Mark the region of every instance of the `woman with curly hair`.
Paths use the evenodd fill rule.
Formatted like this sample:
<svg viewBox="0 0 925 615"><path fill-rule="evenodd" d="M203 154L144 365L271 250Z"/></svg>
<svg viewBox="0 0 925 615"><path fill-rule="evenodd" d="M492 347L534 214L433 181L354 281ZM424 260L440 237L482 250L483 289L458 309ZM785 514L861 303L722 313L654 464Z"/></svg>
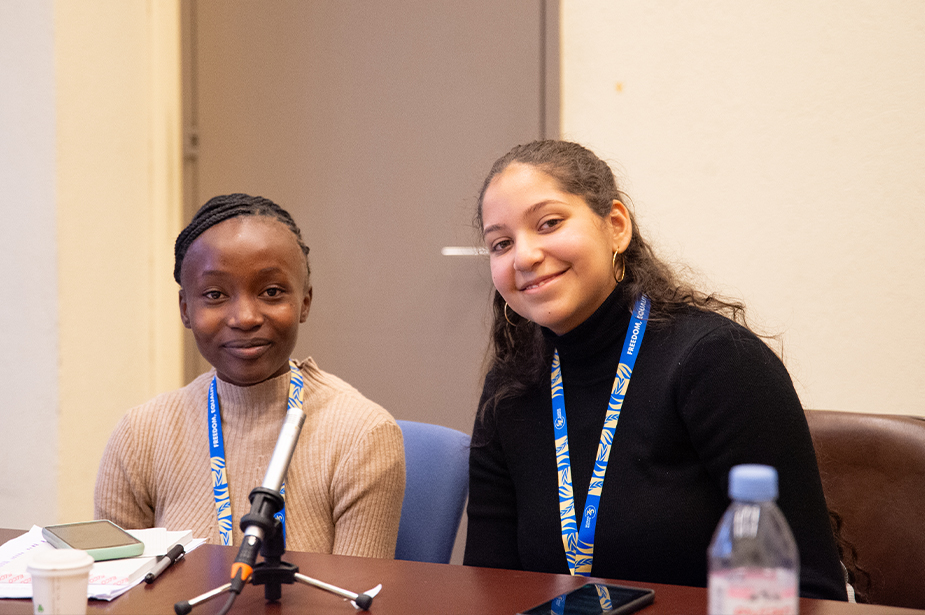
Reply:
<svg viewBox="0 0 925 615"><path fill-rule="evenodd" d="M727 476L734 465L758 462L776 467L780 477L780 502L801 551L800 586L802 596L846 600L845 588L810 435L801 404L782 361L744 322L744 305L701 292L685 282L650 249L606 162L576 143L544 140L517 146L494 164L481 189L476 220L487 247L495 291L490 362L473 434L465 563L469 565L577 574L636 581L707 586L706 549L727 503Z"/></svg>

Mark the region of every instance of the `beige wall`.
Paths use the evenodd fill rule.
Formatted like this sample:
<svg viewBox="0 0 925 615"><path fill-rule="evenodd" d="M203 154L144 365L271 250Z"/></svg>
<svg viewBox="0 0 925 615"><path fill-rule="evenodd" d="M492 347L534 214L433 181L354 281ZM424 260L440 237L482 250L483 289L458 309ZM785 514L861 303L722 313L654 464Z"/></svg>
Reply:
<svg viewBox="0 0 925 615"><path fill-rule="evenodd" d="M116 422L128 408L181 383L181 331L176 304L176 286L172 279L172 242L180 228L181 204L179 1L88 2L84 0L57 1L55 7L57 80L58 224L60 319L60 446L59 517L64 522L92 517L92 490L102 450Z"/></svg>
<svg viewBox="0 0 925 615"><path fill-rule="evenodd" d="M28 528L32 524L54 522L57 503L56 479L58 463L57 436L58 425L57 312L58 299L55 238L55 131L54 68L52 20L53 6L52 0L10 0L0 2L0 185L2 189L0 235L0 285L3 295L0 305L0 337L5 344L0 356L0 427L0 527Z"/></svg>
<svg viewBox="0 0 925 615"><path fill-rule="evenodd" d="M745 298L756 321L769 331L783 333L785 358L805 407L924 415L925 322L920 315L925 299L922 283L925 263L925 172L925 14L921 0L862 1L714 0L693 3L598 0L566 0L562 12L562 136L585 143L617 165L644 227L666 256L685 261L704 275L708 286Z"/></svg>
<svg viewBox="0 0 925 615"><path fill-rule="evenodd" d="M0 2L0 30L12 61L0 64L0 121L2 125L0 178L8 197L4 201L3 275L7 316L0 323L4 339L12 341L0 379L3 396L0 421L3 427L0 527L19 527L92 518L92 488L103 447L118 418L131 406L181 383L181 338L172 273L172 243L180 224L179 0L109 2L80 0L37 1Z"/></svg>

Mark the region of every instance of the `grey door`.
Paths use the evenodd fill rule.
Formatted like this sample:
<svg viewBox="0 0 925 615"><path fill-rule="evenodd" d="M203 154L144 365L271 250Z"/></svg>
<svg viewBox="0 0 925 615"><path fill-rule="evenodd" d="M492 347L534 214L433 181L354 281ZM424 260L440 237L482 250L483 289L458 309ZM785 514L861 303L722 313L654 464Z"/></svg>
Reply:
<svg viewBox="0 0 925 615"><path fill-rule="evenodd" d="M297 357L312 355L323 369L339 375L399 418L438 423L470 432L486 347L491 283L485 256L442 256L441 247L476 245L471 219L479 186L492 161L513 145L556 132L558 119L557 3L540 0L489 2L482 0L298 0L267 2L255 0L188 0L184 5L185 122L187 126L186 219L210 196L240 191L267 196L292 211L310 247L315 301L296 350ZM207 368L190 346L188 377Z"/></svg>

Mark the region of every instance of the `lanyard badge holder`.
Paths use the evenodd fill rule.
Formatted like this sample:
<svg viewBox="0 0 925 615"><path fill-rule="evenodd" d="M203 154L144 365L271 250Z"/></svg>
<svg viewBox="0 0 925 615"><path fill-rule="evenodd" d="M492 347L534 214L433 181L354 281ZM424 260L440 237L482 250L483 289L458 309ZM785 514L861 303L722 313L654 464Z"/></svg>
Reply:
<svg viewBox="0 0 925 615"><path fill-rule="evenodd" d="M197 605L227 592L231 594L219 614L226 614L248 581L255 585L264 585L266 601L278 601L281 596L281 585L298 582L319 588L352 601L362 610L368 610L374 598L367 594L356 594L299 573L297 567L281 560L286 550L283 526L284 480L305 419L303 410L304 384L301 373L294 362L290 362L290 384L288 410L262 485L252 490L249 496L252 508L239 522L244 534L243 542L231 569L231 581L190 600L176 603L174 609L177 615L186 615ZM224 473L224 452L220 451L220 459L216 462L216 447L212 445L212 464L216 495L216 505L220 528L227 526L227 539L222 529L223 542L230 545L230 505L227 501L228 491ZM222 440L217 396L214 382L210 393L210 445ZM264 562L256 563L258 553L264 557ZM218 464L222 472L215 472Z"/></svg>

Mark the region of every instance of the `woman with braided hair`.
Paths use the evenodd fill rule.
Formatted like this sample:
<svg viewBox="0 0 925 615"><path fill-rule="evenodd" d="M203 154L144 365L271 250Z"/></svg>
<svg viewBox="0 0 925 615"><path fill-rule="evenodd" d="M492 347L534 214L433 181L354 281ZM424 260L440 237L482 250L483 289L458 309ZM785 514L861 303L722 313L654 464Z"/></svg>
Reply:
<svg viewBox="0 0 925 615"><path fill-rule="evenodd" d="M794 532L801 558L801 595L846 600L846 593L806 419L786 369L771 349L742 323L743 305L694 290L658 259L643 238L608 165L583 146L563 141L538 141L516 147L495 163L481 189L476 220L486 244L495 289L491 357L473 433L465 564L706 587L708 542L728 503L727 478L732 465L758 462L776 467L780 477L780 504Z"/></svg>
<svg viewBox="0 0 925 615"><path fill-rule="evenodd" d="M285 480L285 505L281 516L287 549L384 558L393 558L404 489L404 455L401 431L389 413L340 379L321 370L312 359L291 360L300 324L307 319L312 298L307 247L291 215L269 199L241 194L214 197L201 208L176 240L174 277L179 284L180 319L193 333L200 353L214 368L178 391L165 393L129 411L117 426L104 452L95 489L95 515L128 528L162 527L189 530L215 544L241 545L240 518L250 511L249 493L262 483L289 404L300 404L307 416Z"/></svg>

